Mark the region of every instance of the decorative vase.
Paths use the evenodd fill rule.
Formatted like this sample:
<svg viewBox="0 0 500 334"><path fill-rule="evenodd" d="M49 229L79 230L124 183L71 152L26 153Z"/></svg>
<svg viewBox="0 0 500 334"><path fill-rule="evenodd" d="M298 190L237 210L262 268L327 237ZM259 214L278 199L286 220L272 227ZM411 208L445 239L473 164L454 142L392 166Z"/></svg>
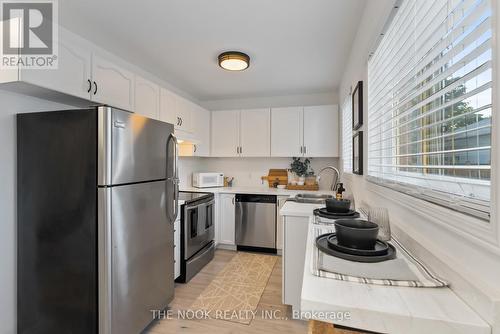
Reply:
<svg viewBox="0 0 500 334"><path fill-rule="evenodd" d="M297 185L299 177L298 177L296 173L291 171L292 170L288 170L288 183L292 185Z"/></svg>
<svg viewBox="0 0 500 334"><path fill-rule="evenodd" d="M315 175L310 175L305 178L305 185L316 185L317 181L317 179Z"/></svg>
<svg viewBox="0 0 500 334"><path fill-rule="evenodd" d="M302 186L305 184L305 178L304 176L300 176L298 179L297 185Z"/></svg>

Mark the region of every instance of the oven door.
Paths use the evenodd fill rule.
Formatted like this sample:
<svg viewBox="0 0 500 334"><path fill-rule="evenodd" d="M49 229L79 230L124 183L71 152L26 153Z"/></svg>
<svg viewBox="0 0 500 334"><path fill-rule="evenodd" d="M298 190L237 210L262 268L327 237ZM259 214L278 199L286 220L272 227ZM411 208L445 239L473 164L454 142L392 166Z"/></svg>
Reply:
<svg viewBox="0 0 500 334"><path fill-rule="evenodd" d="M214 239L214 200L212 199L208 201L190 204L185 206L184 210L184 243L185 247L184 252L184 259L187 260L195 254L206 245Z"/></svg>

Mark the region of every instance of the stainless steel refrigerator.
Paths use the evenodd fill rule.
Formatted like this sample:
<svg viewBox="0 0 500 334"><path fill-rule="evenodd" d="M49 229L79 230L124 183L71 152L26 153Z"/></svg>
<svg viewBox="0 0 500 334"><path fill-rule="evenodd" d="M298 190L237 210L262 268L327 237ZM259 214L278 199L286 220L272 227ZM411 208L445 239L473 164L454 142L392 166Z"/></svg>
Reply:
<svg viewBox="0 0 500 334"><path fill-rule="evenodd" d="M18 334L65 333L138 334L153 320L151 311L164 309L174 297L174 254L173 225L178 213L177 142L173 133L173 125L109 107L101 107L87 110L69 110L17 115L18 275Z"/></svg>

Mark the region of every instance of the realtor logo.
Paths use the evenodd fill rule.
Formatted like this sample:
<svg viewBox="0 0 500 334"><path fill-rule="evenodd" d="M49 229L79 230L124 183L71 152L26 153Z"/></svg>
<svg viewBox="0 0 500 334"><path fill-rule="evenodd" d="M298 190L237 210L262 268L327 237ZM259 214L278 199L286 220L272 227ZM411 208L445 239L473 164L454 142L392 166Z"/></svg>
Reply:
<svg viewBox="0 0 500 334"><path fill-rule="evenodd" d="M34 0L30 1L14 0L0 0L2 21L1 46L2 55L1 64L1 68L10 68L53 69L57 69L57 31L57 4L56 0Z"/></svg>

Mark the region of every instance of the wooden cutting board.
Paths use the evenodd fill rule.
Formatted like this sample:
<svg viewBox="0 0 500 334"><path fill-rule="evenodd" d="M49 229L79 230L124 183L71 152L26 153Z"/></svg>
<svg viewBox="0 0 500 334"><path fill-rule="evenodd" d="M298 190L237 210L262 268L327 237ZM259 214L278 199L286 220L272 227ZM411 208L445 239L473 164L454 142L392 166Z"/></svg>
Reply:
<svg viewBox="0 0 500 334"><path fill-rule="evenodd" d="M274 187L273 186L276 181L280 185L287 185L288 183L288 174L286 169L270 169L268 175L266 176L262 176L261 179L263 180L267 180L269 185L269 187Z"/></svg>

